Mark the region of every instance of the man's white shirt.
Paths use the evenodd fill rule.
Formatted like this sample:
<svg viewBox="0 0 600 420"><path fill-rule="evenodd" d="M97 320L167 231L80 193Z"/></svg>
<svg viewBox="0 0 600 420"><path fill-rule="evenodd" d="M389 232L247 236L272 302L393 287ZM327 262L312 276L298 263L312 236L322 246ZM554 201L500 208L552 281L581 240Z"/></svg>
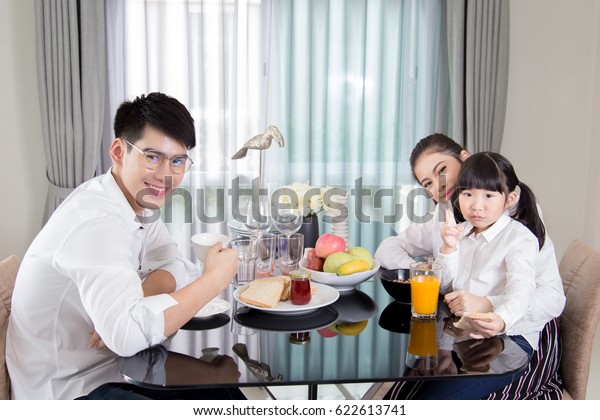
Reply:
<svg viewBox="0 0 600 420"><path fill-rule="evenodd" d="M110 171L81 185L63 202L31 245L22 262L15 286L7 339L6 359L11 379L13 399L71 399L86 394L100 384L119 379L114 363L118 356L129 356L165 340L163 311L178 303L167 293L144 298L141 286L144 278L152 271L160 269L170 272L177 281L177 290L201 275L196 266L183 258L161 219L146 224L139 221ZM97 331L108 348L101 350L91 349L87 346L92 330Z"/></svg>

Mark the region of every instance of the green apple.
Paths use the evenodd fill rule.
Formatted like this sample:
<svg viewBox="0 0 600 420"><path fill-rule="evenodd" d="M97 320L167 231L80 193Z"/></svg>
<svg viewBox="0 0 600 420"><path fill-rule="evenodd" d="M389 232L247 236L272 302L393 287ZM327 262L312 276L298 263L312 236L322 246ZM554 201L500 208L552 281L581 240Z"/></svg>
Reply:
<svg viewBox="0 0 600 420"><path fill-rule="evenodd" d="M369 264L371 268L373 268L373 264L374 262L371 254L366 248L360 247L354 247L352 248L351 248L346 251L347 253L356 257L360 259L366 260Z"/></svg>
<svg viewBox="0 0 600 420"><path fill-rule="evenodd" d="M332 273L336 273L341 266L347 262L352 261L356 259L356 257L345 252L337 252L328 256L325 260L323 267L324 272Z"/></svg>

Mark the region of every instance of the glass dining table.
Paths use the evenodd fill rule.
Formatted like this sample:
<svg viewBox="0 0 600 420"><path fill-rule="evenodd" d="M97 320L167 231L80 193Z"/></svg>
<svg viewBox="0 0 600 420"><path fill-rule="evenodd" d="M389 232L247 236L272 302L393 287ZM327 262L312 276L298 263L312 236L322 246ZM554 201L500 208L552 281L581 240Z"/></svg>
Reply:
<svg viewBox="0 0 600 420"><path fill-rule="evenodd" d="M440 303L436 320L418 321L411 317L410 305L395 301L384 288L376 275L352 289L339 292L339 298L330 304L302 314L270 313L241 305L233 296L235 290L232 285L221 294L220 299L231 303L226 311L191 320L163 344L119 360L119 370L126 382L144 387L156 389L170 388L177 389L220 387L267 387L289 385L308 385L308 399L317 399L317 386L325 384L378 383L402 380L441 380L467 375L514 375L526 368L528 361L527 354L508 337L501 336L486 340L472 340L463 331L456 328L444 305Z"/></svg>

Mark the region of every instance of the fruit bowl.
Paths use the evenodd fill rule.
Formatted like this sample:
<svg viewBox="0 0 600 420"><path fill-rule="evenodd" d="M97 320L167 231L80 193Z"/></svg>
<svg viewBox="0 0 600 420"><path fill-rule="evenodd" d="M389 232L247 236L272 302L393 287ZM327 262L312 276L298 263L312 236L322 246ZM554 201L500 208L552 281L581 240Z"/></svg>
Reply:
<svg viewBox="0 0 600 420"><path fill-rule="evenodd" d="M369 270L352 274L340 276L334 273L329 273L307 269L308 262L307 258L303 258L299 264L301 268L311 273L311 280L333 287L339 291L345 291L354 289L359 284L367 280L375 274L380 269L380 263L373 259L373 268Z"/></svg>
<svg viewBox="0 0 600 420"><path fill-rule="evenodd" d="M394 298L397 302L409 304L411 303L411 292L409 280L409 269L396 269L388 270L383 268L377 272L377 276L380 280L384 288L392 298Z"/></svg>

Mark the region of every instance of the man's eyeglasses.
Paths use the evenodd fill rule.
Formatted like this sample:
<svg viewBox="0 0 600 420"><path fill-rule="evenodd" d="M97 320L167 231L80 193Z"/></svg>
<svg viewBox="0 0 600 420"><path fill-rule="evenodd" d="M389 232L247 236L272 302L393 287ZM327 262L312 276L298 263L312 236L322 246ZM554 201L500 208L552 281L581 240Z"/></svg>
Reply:
<svg viewBox="0 0 600 420"><path fill-rule="evenodd" d="M176 155L169 158L163 152L152 150L142 151L127 140L123 140L134 149L143 155L146 168L153 170L157 170L164 165L166 160L170 160L170 168L173 173L178 174L182 174L188 171L193 163L192 159L186 155Z"/></svg>

